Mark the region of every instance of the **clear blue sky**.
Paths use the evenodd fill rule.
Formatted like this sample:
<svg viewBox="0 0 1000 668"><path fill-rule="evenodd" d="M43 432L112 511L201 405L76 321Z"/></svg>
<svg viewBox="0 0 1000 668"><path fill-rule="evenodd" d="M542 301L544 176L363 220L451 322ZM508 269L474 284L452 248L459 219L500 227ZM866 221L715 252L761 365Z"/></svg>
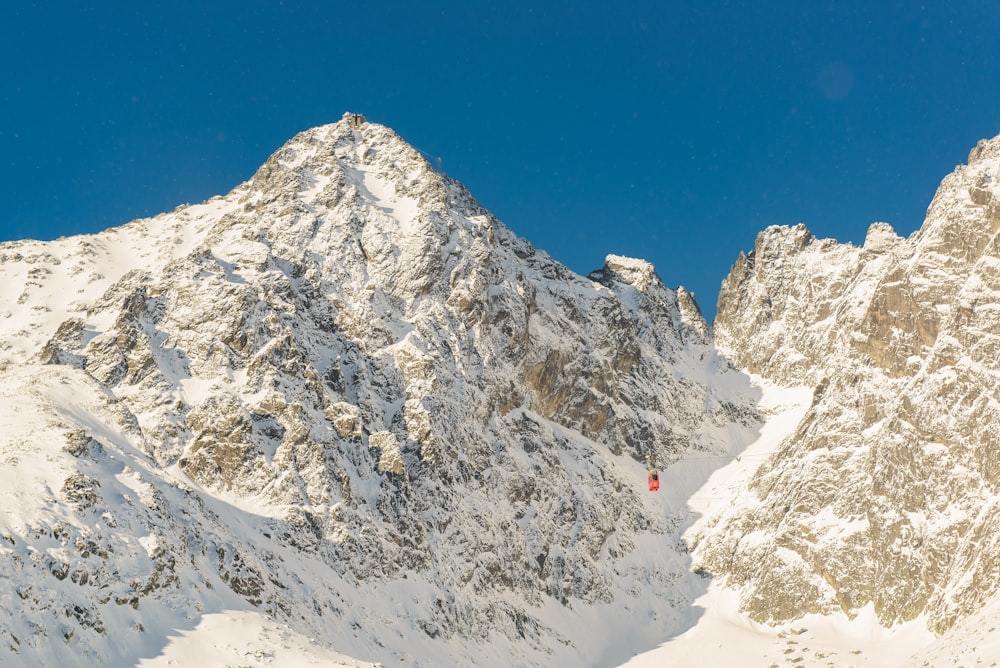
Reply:
<svg viewBox="0 0 1000 668"><path fill-rule="evenodd" d="M1000 3L975 0L964 2L722 2L448 2L170 2L17 2L7 9L0 30L0 178L0 240L89 233L230 191L295 133L356 111L393 129L433 157L511 228L581 274L601 266L607 252L650 259L668 285L691 288L711 318L719 285L740 251L751 249L756 233L768 225L804 222L816 235L860 243L870 222L885 220L906 236L919 226L937 185L981 138L1000 134Z"/></svg>

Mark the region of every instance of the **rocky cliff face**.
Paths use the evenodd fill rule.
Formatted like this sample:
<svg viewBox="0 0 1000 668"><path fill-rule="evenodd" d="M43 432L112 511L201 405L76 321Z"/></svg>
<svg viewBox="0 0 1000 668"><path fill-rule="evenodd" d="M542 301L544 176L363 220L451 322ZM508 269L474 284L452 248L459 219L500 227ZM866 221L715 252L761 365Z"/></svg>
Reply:
<svg viewBox="0 0 1000 668"><path fill-rule="evenodd" d="M1000 464L1000 338L1000 245L1000 138L982 142L940 186L921 229L905 240L885 224L872 224L862 248L814 238L804 227L771 227L759 235L753 252L740 257L722 287L715 329L718 345L741 367L782 384L814 387L813 403L795 431L757 472L751 484L754 499L717 514L696 537L696 562L742 591L741 606L759 621L781 622L812 612L855 612L871 603L883 625L926 616L930 627L939 633L976 610L997 591Z"/></svg>
<svg viewBox="0 0 1000 668"><path fill-rule="evenodd" d="M132 659L144 642L208 611L250 605L342 649L385 660L452 639L446 657L493 657L500 663L541 663L573 653L574 612L599 606L650 605L653 634L669 627L678 581L688 566L675 532L682 521L641 495L646 456L667 464L689 452L725 452L734 434L749 434L758 422L748 390L720 378L738 375L715 355L709 331L690 294L665 288L649 263L613 256L588 278L577 276L515 235L387 128L344 121L299 134L270 158L251 179L224 197L90 237L3 244L5 400L40 418L26 421L4 455L23 470L17 501L34 509L4 522L5 578L30 584L7 597L6 637L11 653L47 660ZM651 535L660 537L657 551L638 549ZM635 604L647 588L665 595Z"/></svg>

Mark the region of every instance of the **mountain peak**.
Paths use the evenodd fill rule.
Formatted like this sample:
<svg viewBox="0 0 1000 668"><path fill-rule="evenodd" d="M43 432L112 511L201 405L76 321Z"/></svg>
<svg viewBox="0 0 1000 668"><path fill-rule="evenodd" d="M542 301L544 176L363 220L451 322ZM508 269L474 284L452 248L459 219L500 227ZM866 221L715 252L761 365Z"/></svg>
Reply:
<svg viewBox="0 0 1000 668"><path fill-rule="evenodd" d="M875 222L869 226L863 246L865 250L874 253L884 253L896 247L902 239L888 223L882 222Z"/></svg>
<svg viewBox="0 0 1000 668"><path fill-rule="evenodd" d="M653 264L645 260L632 258L613 254L608 254L605 260L605 264L602 268L591 273L589 278L603 283L614 280L622 282L632 286L641 291L645 292L651 284L656 284L660 283Z"/></svg>
<svg viewBox="0 0 1000 668"><path fill-rule="evenodd" d="M671 597L646 597L634 585L662 592L692 574L670 538L687 511L669 515L646 491L646 457L666 465L690 451L726 452L733 433L749 439L757 418L746 386L714 380L730 370L710 362L711 340L690 294L665 288L649 262L609 255L606 286L580 277L508 230L457 182L433 170L422 155L389 129L349 114L337 122L299 133L274 153L251 179L225 196L81 239L5 246L0 272L11 315L0 319L1 350L25 385L45 377L44 397L26 396L24 443L56 423L68 431L36 439L39 448L70 446L52 480L25 480L38 526L0 526L0 534L24 554L70 554L95 536L108 556L72 566L50 559L51 581L40 585L35 569L6 560L0 574L11 582L32 579L30 601L9 608L31 621L14 626L22 650L44 641L45 617L55 610L67 644L42 664L67 664L84 652L113 663L145 640L133 633L120 648L95 629L137 628L151 604L179 625L201 610L251 605L331 643L393 660L412 650L413 635L440 642L444 664L469 664L492 652L495 665L578 663L579 610L632 609L657 622L644 631L660 637L679 617ZM393 588L430 605L379 607ZM618 652L622 627L612 624L606 638L586 641ZM388 619L359 640L352 620ZM46 506L53 489L66 499L60 515ZM642 546L667 543L668 559Z"/></svg>
<svg viewBox="0 0 1000 668"><path fill-rule="evenodd" d="M996 550L981 537L996 535L996 520L982 500L995 498L999 477L994 435L1000 412L994 398L1000 390L997 301L1000 294L1000 269L997 264L1000 138L980 142L964 164L943 179L919 231L903 240L884 222L870 226L863 247L812 238L804 228L770 228L759 236L754 255L741 257L724 283L715 328L717 340L739 367L785 385L811 387L812 397L798 425L750 484L758 498L714 517L697 553L705 565L742 591L741 606L759 621L785 621L809 612L856 611L872 603L879 621L888 626L925 615L929 627L939 633L998 593L997 582L981 575L996 567ZM745 541L749 527L760 534L753 542ZM798 494L808 480L808 500Z"/></svg>
<svg viewBox="0 0 1000 668"><path fill-rule="evenodd" d="M968 158L968 163L970 166L978 162L988 160L1000 160L1000 135L989 139L985 138L980 140L970 152Z"/></svg>
<svg viewBox="0 0 1000 668"><path fill-rule="evenodd" d="M440 181L429 177L435 173L424 156L388 127L366 121L359 114L346 113L340 121L303 131L288 141L269 158L255 176L253 184L263 188L267 186L285 193L293 184L300 198L307 200L321 194L333 178L334 186L353 185L367 191L367 195L376 200L383 197L386 183L404 191L415 180L426 178L431 181ZM272 182L275 173L294 173L298 180ZM379 183L365 183L368 174L377 176Z"/></svg>
<svg viewBox="0 0 1000 668"><path fill-rule="evenodd" d="M387 127L362 120L356 114L346 114L340 121L301 132L275 152L244 187L240 199L242 211L226 219L220 229L233 228L225 235L241 248L247 238L259 240L278 253L305 259L305 253L336 257L343 254L359 257L368 267L368 277L375 287L408 301L427 292L442 279L441 270L449 255L468 251L485 261L488 246L499 237L510 237L498 222L483 209L461 184L435 171L421 153Z"/></svg>

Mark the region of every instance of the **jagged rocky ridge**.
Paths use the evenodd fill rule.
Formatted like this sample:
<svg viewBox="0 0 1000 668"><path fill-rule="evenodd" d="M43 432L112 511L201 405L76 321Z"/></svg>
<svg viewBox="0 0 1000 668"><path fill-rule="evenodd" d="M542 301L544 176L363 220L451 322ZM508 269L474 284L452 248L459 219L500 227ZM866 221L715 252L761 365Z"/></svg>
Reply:
<svg viewBox="0 0 1000 668"><path fill-rule="evenodd" d="M665 287L647 262L613 256L587 279L576 275L515 235L387 128L345 120L302 133L276 152L250 180L221 198L88 237L0 245L5 292L0 369L8 405L19 404L3 455L19 476L0 543L0 574L19 585L5 595L1 640L13 654L52 663L135 660L147 636L165 635L211 611L249 604L323 642L372 660L420 654L423 644L449 641L452 659L540 664L578 652L567 639L574 611L652 593L650 633L667 633L688 565L676 533L683 521L642 497L642 460L653 454L663 466L690 451L725 453L734 434L751 435L758 421L749 387L714 350L708 328L690 294ZM567 625L554 629L540 611L554 604L566 612ZM629 621L608 619L610 632ZM652 536L657 549L637 549Z"/></svg>
<svg viewBox="0 0 1000 668"><path fill-rule="evenodd" d="M1000 138L979 143L963 165L943 181L919 230L905 240L884 223L872 224L862 248L814 238L804 226L769 228L758 236L753 252L740 257L722 286L715 328L718 346L740 367L782 384L814 387L813 403L795 431L756 473L750 488L758 500L722 511L693 539L697 563L741 592L741 607L757 620L775 623L795 619L809 612L853 614L870 603L884 626L926 615L929 628L940 633L976 610L997 593L1000 562L1000 393L1000 245Z"/></svg>

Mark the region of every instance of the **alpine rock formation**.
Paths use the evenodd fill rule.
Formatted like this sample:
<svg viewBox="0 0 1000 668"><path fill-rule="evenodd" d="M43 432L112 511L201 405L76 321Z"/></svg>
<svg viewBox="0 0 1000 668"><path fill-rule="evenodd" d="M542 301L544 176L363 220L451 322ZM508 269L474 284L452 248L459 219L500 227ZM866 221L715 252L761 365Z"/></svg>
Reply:
<svg viewBox="0 0 1000 668"><path fill-rule="evenodd" d="M671 634L702 587L681 536L692 520L685 509L645 490L647 457L664 467L691 454L724 458L753 439L761 423L750 381L720 356L692 295L665 287L648 262L615 256L589 277L578 276L514 234L389 129L351 116L294 137L230 194L89 236L0 244L0 408L3 484L0 520L0 663L134 665L229 613L259 620L260 637L245 649L247 661L294 642L314 647L328 663L407 662L411 665L607 665ZM754 259L743 259L725 289L761 307L742 316L725 300L720 335L739 363L782 380L823 382L810 416L789 448L798 469L777 466L760 481L767 501L753 516L724 517L713 529L722 548L700 547L703 559L742 582L760 582L761 567L783 568L818 608L859 605L876 595L887 623L932 609L941 628L976 602L960 583L944 581L948 557L984 570L970 537L991 540L992 515L963 515L964 533L945 523L992 489L997 473L981 423L994 409L989 358L990 237L958 246L966 219L943 221L910 243L877 228L871 249L820 248L801 230L767 232ZM830 526L846 518L859 528L849 550L822 544L789 565L745 550L725 558L746 523L796 546L807 539L788 524L786 506L814 525L824 502ZM838 268L793 295L779 275L829 255ZM861 497L833 503L829 480L850 459ZM871 572L860 568L867 552L885 546L907 556ZM967 219L993 205L990 182L966 193ZM762 618L787 618L796 611L780 598L752 603ZM819 378L819 351L834 351L849 374ZM818 481L803 499L781 485L806 474ZM800 321L807 299L826 299L830 313ZM950 481L934 493L899 482L926 486L925 472ZM782 336L749 346L739 340L782 328ZM817 584L819 562L833 584ZM947 439L955 429L969 436L959 444ZM821 297L833 288L851 297Z"/></svg>
<svg viewBox="0 0 1000 668"><path fill-rule="evenodd" d="M919 231L903 239L884 223L873 224L862 247L814 238L804 226L768 228L724 280L712 331L689 293L665 287L649 262L612 255L588 277L576 275L513 233L392 131L349 114L339 122L301 133L276 152L251 179L224 196L90 236L0 245L0 665L161 665L182 661L184 646L221 651L197 660L246 665L310 662L332 665L615 665L666 640L697 636L704 600L721 600L777 635L805 632L802 620L862 618L886 629L917 626L940 636L902 649L887 665L944 665L993 645L1000 595L1000 138L982 142L942 184ZM766 656L807 665L831 665L830 654L783 646ZM661 470L660 492L645 489L649 460ZM775 405L774 396L796 396L791 408Z"/></svg>
<svg viewBox="0 0 1000 668"><path fill-rule="evenodd" d="M814 238L805 227L772 227L759 234L753 251L740 257L722 286L714 331L719 348L740 368L782 385L810 387L813 398L798 425L747 483L751 498L720 510L689 533L696 565L740 593L740 608L756 620L777 625L810 613L856 615L869 605L881 624L889 626L920 618L936 633L942 633L996 599L1000 581L1000 351L1000 138L980 142L963 165L942 181L921 228L905 240L884 223L872 224L862 248Z"/></svg>

